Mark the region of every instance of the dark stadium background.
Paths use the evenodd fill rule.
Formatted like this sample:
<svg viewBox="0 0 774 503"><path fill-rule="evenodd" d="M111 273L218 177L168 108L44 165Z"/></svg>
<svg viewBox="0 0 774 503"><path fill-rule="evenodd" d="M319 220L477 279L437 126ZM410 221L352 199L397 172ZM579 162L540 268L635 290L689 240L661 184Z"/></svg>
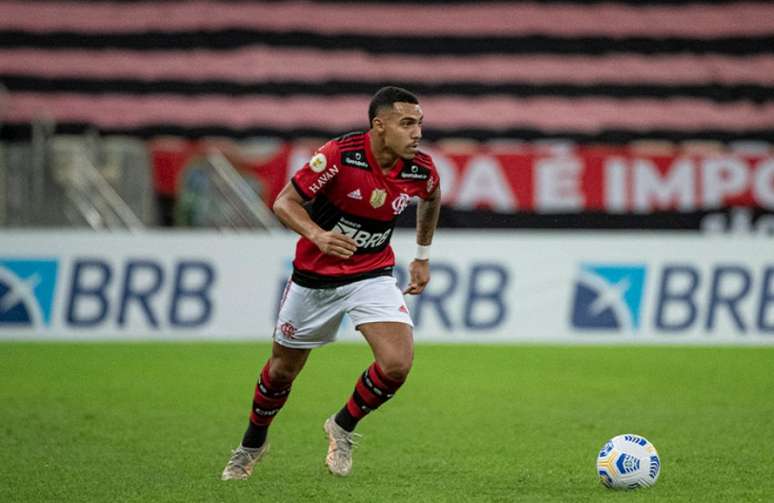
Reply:
<svg viewBox="0 0 774 503"><path fill-rule="evenodd" d="M159 209L154 224L183 224L173 208L182 188L181 173L192 155L215 137L228 144L239 168L253 176L269 202L297 163L287 158L297 144L311 146L350 130L367 128L362 106L373 92L385 83L406 86L422 98L426 113L425 144L448 156L460 170L477 154L497 156L515 191L531 182L517 173L533 168L537 158L569 154L587 166L615 157L651 159L666 178L675 160L685 156L697 160L694 205L680 204L675 196L643 209L613 211L588 201L570 210L537 208L527 201L503 210L485 198L461 203L449 195L441 224L445 227L662 229L730 229L735 217L743 231L771 232L772 201L752 195L751 181L718 202L701 200L702 160L718 156L740 160L751 173L770 157L774 130L774 15L770 2L617 1L531 2L151 2L118 1L0 2L0 82L6 91L0 103L0 139L5 142L29 141L31 119L44 119L56 134L128 135L148 142ZM400 225L414 225L410 211ZM598 178L583 180L584 185L601 183ZM709 214L716 224L701 224Z"/></svg>

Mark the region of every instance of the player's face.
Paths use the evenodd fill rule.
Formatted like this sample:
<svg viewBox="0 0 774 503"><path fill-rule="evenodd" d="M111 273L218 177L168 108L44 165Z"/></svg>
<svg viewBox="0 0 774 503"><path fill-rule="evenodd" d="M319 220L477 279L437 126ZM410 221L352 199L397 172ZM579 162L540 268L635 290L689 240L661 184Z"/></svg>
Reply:
<svg viewBox="0 0 774 503"><path fill-rule="evenodd" d="M417 152L422 135L422 127L423 113L421 107L417 104L396 102L391 110L385 110L383 118L384 138L385 146L394 152L397 156L407 159L413 159Z"/></svg>

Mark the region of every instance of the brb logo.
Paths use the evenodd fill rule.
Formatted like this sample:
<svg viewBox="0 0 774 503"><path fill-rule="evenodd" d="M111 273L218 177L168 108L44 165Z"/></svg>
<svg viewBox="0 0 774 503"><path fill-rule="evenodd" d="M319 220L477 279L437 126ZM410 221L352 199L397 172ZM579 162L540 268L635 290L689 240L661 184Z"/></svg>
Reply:
<svg viewBox="0 0 774 503"><path fill-rule="evenodd" d="M729 263L701 265L686 263L666 263L656 266L600 264L582 264L576 279L571 307L571 324L576 329L620 332L644 330L655 333L674 334L702 331L708 334L743 334L747 333L774 334L774 264L763 264L757 268L743 263Z"/></svg>
<svg viewBox="0 0 774 503"><path fill-rule="evenodd" d="M410 298L413 321L417 328L421 328L430 319L437 327L446 331L464 330L469 331L485 331L499 328L506 322L509 312L509 290L512 280L508 266L494 262L477 262L461 264L439 261L431 262L430 269L432 280L421 295ZM403 290L409 281L409 272L404 266L396 266L395 273L399 287Z"/></svg>
<svg viewBox="0 0 774 503"><path fill-rule="evenodd" d="M584 329L619 330L633 330L640 326L640 314L646 270L644 266L612 266L582 265L576 284L572 315L573 326Z"/></svg>
<svg viewBox="0 0 774 503"><path fill-rule="evenodd" d="M210 262L193 260L181 260L171 264L150 258L142 259L136 258L115 262L97 258L49 259L45 260L6 258L0 258L0 329L29 327L41 330L57 330L108 329L121 330L201 327L211 319L213 310L212 289L216 279L215 270Z"/></svg>
<svg viewBox="0 0 774 503"><path fill-rule="evenodd" d="M58 262L54 260L32 260L0 259L0 326L9 325L21 327L28 327L49 326L51 322L52 311L58 266Z"/></svg>

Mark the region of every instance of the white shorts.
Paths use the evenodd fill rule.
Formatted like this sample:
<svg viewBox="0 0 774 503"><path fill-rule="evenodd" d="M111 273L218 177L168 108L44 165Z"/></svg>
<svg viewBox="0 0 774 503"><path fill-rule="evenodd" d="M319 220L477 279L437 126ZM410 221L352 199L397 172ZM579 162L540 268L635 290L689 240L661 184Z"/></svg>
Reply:
<svg viewBox="0 0 774 503"><path fill-rule="evenodd" d="M401 292L397 286L397 280L391 276L380 276L359 281L334 288L316 289L306 288L290 281L283 295L273 337L276 342L283 346L291 348L315 348L334 341L344 314L348 315L356 328L363 324L373 322L401 322L413 327L413 323Z"/></svg>

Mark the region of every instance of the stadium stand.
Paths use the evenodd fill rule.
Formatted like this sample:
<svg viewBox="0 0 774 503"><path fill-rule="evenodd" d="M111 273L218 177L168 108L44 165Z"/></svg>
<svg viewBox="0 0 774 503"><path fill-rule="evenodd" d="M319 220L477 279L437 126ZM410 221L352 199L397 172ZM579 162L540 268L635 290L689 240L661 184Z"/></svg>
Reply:
<svg viewBox="0 0 774 503"><path fill-rule="evenodd" d="M774 125L774 6L768 2L568 2L376 2L202 2L63 1L49 2L0 1L0 81L9 91L0 137L10 140L29 137L29 123L43 114L55 121L57 134L79 134L93 129L104 135L125 135L152 140L167 135L192 141L180 148L189 154L203 137L228 138L238 146L265 138L271 166L287 158L281 173L265 178L266 158L242 166L264 186L273 187L297 166L288 157L301 156L298 138L325 138L367 126L362 104L380 85L397 83L421 96L427 119L425 136L462 179L472 164L499 166L504 176L484 179L484 188L511 185L512 198L462 197L456 187L448 186L446 224L458 226L660 228L700 228L707 214L741 205L752 209L756 219L774 207L768 192L756 188L756 175L770 159ZM538 158L562 156L570 149L583 170L580 204L554 207L535 200ZM638 177L666 176L656 188L667 195L639 205L634 195L619 205L588 188L611 192L592 167L600 155L608 161L621 155L630 160L628 186ZM729 154L741 168L720 169L746 177L739 187L719 198L701 193L707 158ZM163 206L177 194L183 166L155 165L154 176ZM694 156L694 181L676 189L669 184L684 175L675 165L683 155ZM652 168L636 176L635 158L644 151ZM168 208L161 218L168 224L176 220ZM689 203L681 199L686 192L700 193ZM168 149L151 156L170 158ZM530 198L518 193L527 186Z"/></svg>
<svg viewBox="0 0 774 503"><path fill-rule="evenodd" d="M328 136L363 125L362 100L385 82L404 85L421 95L430 116L428 137L523 138L565 137L586 141L617 142L641 138L692 139L771 139L774 128L774 6L768 2L734 3L673 2L642 7L625 2L605 3L501 2L442 6L411 2L395 8L386 3L228 2L48 2L0 1L0 78L12 95L8 123L25 123L46 109L67 133L94 124L101 130L147 136L161 134L248 136Z"/></svg>

